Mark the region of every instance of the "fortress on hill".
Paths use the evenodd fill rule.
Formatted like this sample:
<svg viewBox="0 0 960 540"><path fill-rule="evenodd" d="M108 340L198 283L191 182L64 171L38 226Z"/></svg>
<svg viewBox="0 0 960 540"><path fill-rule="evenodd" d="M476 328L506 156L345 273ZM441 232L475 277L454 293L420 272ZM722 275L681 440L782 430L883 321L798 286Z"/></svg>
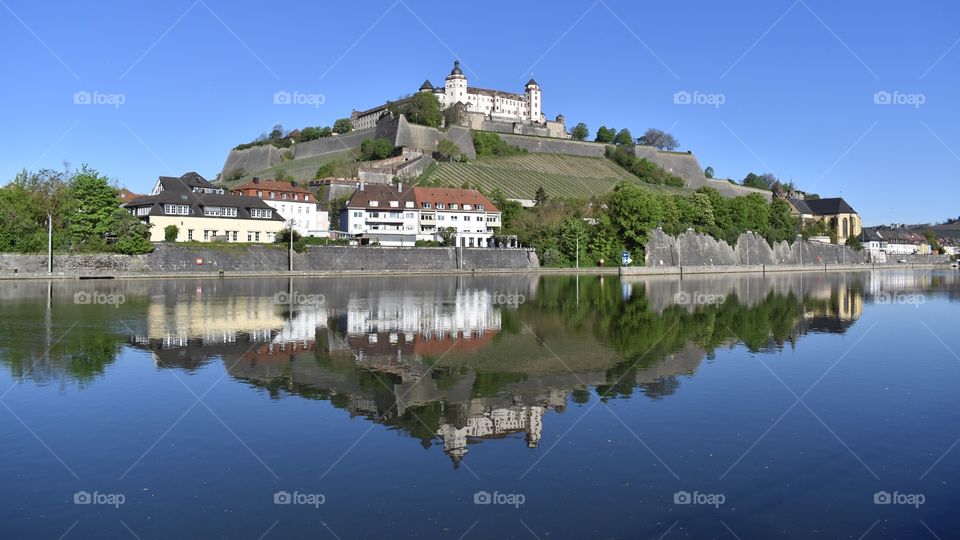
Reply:
<svg viewBox="0 0 960 540"><path fill-rule="evenodd" d="M435 95L444 110L454 108L459 111L460 125L472 129L561 138L571 138L565 128L563 115L558 115L554 121L547 120L542 110L542 91L538 83L532 78L526 83L523 94L468 86L468 80L457 59L449 75L444 78L444 86L436 87L427 78L417 91ZM353 110L350 118L354 130L374 128L382 118L389 115L389 102L364 111Z"/></svg>

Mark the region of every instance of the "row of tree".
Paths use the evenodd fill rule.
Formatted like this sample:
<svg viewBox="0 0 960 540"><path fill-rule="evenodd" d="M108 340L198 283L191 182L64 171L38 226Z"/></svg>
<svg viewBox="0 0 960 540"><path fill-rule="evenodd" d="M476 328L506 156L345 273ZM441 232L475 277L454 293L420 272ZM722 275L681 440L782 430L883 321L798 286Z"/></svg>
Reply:
<svg viewBox="0 0 960 540"><path fill-rule="evenodd" d="M648 128L642 136L635 139L629 129L617 129L603 125L597 131L593 141L608 144L627 145L636 144L655 147L660 150L673 151L679 147L679 142L672 134L655 128ZM572 128L571 136L574 140L585 141L589 135L589 129L587 125L581 122Z"/></svg>
<svg viewBox="0 0 960 540"><path fill-rule="evenodd" d="M793 241L801 230L799 220L792 215L788 203L780 198L769 202L758 194L726 199L715 189L704 187L689 195L672 195L654 192L632 182L622 182L610 194L587 201L539 198L535 208L525 210L498 191L491 193L491 199L503 213L503 234L515 234L523 244L537 248L542 263L547 266L574 266L579 245L579 265L586 266L617 260L622 250L631 251L635 260L642 260L645 246L653 229L660 227L669 234L676 235L690 228L733 244L742 232L750 231L760 234L770 242Z"/></svg>
<svg viewBox="0 0 960 540"><path fill-rule="evenodd" d="M119 206L118 190L107 178L91 168L84 166L77 170L70 170L68 166L64 171L42 170L35 172L21 171L11 183L0 189L0 252L41 252L46 249L48 218L52 224L52 237L54 250L75 252L113 252L129 254L152 252L148 226Z"/></svg>
<svg viewBox="0 0 960 540"><path fill-rule="evenodd" d="M289 131L285 130L281 124L274 125L270 132L262 134L251 142L238 145L233 149L240 150L258 146L270 145L280 148L288 148L294 144L332 136L336 134L344 134L352 131L352 124L349 118L342 118L335 121L333 126L322 126L306 127Z"/></svg>

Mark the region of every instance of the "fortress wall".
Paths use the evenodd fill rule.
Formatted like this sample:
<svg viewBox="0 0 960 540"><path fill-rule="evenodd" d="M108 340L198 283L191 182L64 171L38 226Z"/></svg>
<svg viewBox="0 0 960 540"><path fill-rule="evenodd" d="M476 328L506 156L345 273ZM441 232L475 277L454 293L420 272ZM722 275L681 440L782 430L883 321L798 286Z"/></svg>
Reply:
<svg viewBox="0 0 960 540"><path fill-rule="evenodd" d="M562 139L533 137L520 135L500 134L501 139L510 144L535 153L548 153L561 154L585 157L605 157L605 144L599 143Z"/></svg>
<svg viewBox="0 0 960 540"><path fill-rule="evenodd" d="M224 164L221 174L221 179L227 176L232 172L241 168L248 173L256 172L270 167L284 160L280 149L271 145L265 145L241 150L231 150Z"/></svg>

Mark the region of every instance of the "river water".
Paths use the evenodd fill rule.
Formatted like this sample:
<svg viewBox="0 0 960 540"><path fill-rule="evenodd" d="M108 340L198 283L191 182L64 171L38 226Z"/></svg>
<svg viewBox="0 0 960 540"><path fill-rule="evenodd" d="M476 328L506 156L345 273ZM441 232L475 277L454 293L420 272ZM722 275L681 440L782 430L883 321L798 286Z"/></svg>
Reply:
<svg viewBox="0 0 960 540"><path fill-rule="evenodd" d="M955 270L901 270L871 272L704 276L696 278L516 275L301 279L201 279L0 283L0 537L7 538L855 538L950 538L960 529L957 483L960 478L960 276Z"/></svg>

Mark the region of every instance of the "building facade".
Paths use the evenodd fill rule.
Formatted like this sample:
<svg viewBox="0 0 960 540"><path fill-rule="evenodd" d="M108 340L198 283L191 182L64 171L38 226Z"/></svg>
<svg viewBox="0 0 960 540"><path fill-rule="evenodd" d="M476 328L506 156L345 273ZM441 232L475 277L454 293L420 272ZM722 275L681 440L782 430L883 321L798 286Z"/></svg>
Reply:
<svg viewBox="0 0 960 540"><path fill-rule="evenodd" d="M179 178L161 176L150 195L139 197L123 205L131 214L150 224L151 242L165 241L166 227L173 225L179 230L175 241L190 241L209 242L213 241L267 243L274 242L277 233L285 227L284 219L262 200L256 197L225 194L224 190L215 186L195 173L188 173Z"/></svg>
<svg viewBox="0 0 960 540"><path fill-rule="evenodd" d="M231 189L232 194L259 198L276 211L290 225L302 236L327 236L329 232L329 213L318 206L316 198L310 191L290 182L253 178L251 181Z"/></svg>
<svg viewBox="0 0 960 540"><path fill-rule="evenodd" d="M501 225L501 212L480 191L469 189L430 188L410 188L404 191L401 185L396 187L381 184L367 185L361 183L340 212L341 230L356 238L362 244L372 243L387 246L414 246L417 240L440 241L449 236L458 247L492 247L494 235Z"/></svg>
<svg viewBox="0 0 960 540"><path fill-rule="evenodd" d="M548 121L542 110L542 91L540 85L532 78L527 82L522 93L502 91L469 86L467 78L457 60L449 74L445 77L443 86L436 87L427 79L417 91L432 93L438 100L442 109L459 108L462 114L462 123L472 129L483 129L484 120L500 124L522 124L537 125L546 129L546 133L554 137L569 137L566 132L562 115L557 116L556 121ZM351 118L352 125L355 130L374 128L381 118L390 114L388 103L363 111L353 111Z"/></svg>
<svg viewBox="0 0 960 540"><path fill-rule="evenodd" d="M849 237L860 237L862 230L862 222L858 213L842 198L813 199L809 200L794 198L787 198L793 214L801 218L804 224L815 222L824 222L829 229L836 234L838 244L845 244Z"/></svg>

